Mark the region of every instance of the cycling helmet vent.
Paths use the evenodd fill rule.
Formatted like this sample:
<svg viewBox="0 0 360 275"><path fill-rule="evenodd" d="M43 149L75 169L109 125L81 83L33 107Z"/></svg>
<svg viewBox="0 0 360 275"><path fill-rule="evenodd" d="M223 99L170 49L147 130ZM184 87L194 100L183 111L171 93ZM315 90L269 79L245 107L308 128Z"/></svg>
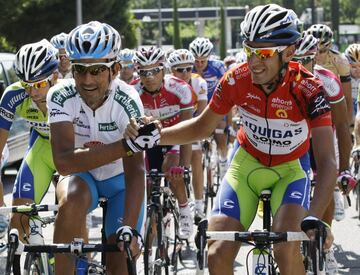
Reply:
<svg viewBox="0 0 360 275"><path fill-rule="evenodd" d="M72 30L68 38L67 45L66 49L71 60L86 59L105 59L114 60L117 56L119 52L121 45L121 41L119 33L115 29L109 25L105 23L101 23L97 21L92 21L92 22L85 24L79 26Z"/></svg>
<svg viewBox="0 0 360 275"><path fill-rule="evenodd" d="M52 74L56 70L58 66L57 54L57 50L48 40L44 39L38 42L22 46L16 54L14 66L15 72L18 77L22 80L28 82L32 82L40 80L45 78Z"/></svg>
<svg viewBox="0 0 360 275"><path fill-rule="evenodd" d="M283 8L275 4L270 4L263 6L258 6L248 12L240 26L242 35L245 41L271 43L278 45L290 45L295 43L299 39L300 35L298 31L298 25L299 21L296 14L293 10Z"/></svg>

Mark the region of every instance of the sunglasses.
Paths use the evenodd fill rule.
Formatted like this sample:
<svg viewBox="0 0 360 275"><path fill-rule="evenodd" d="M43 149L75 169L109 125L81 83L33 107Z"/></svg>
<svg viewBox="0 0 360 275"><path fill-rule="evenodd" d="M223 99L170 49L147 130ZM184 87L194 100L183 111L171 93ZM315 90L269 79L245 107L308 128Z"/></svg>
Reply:
<svg viewBox="0 0 360 275"><path fill-rule="evenodd" d="M43 80L35 82L30 82L20 81L21 86L25 89L29 89L33 88L37 90L43 88L47 87L48 83L52 80L52 74L51 76Z"/></svg>
<svg viewBox="0 0 360 275"><path fill-rule="evenodd" d="M253 53L259 58L261 59L265 59L275 56L273 55L277 52L279 53L286 49L289 46L280 46L264 48L253 48L243 43L243 49L247 57L250 58Z"/></svg>
<svg viewBox="0 0 360 275"><path fill-rule="evenodd" d="M157 67L149 69L139 69L139 71L138 71L140 76L146 77L153 76L157 75L159 72L163 70L163 66L158 66L160 67Z"/></svg>
<svg viewBox="0 0 360 275"><path fill-rule="evenodd" d="M323 49L319 49L318 52L321 54L326 53L328 50L328 48L321 48Z"/></svg>
<svg viewBox="0 0 360 275"><path fill-rule="evenodd" d="M125 64L121 63L120 62L121 68L121 70L128 69L133 69L134 68L134 64L130 63Z"/></svg>
<svg viewBox="0 0 360 275"><path fill-rule="evenodd" d="M84 73L85 75L88 71L91 75L96 76L110 68L114 63L114 61L106 63L72 63L72 68L75 73L84 75Z"/></svg>
<svg viewBox="0 0 360 275"><path fill-rule="evenodd" d="M175 71L179 73L191 72L193 68L194 67L191 66L187 67L180 67L174 68Z"/></svg>

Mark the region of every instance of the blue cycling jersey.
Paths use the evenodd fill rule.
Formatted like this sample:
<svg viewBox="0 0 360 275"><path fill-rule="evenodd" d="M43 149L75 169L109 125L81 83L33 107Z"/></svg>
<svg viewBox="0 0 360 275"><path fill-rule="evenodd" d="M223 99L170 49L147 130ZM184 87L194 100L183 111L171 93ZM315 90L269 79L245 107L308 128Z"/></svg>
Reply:
<svg viewBox="0 0 360 275"><path fill-rule="evenodd" d="M207 94L208 100L209 102L211 98L219 81L224 74L225 74L226 70L223 62L219 60L214 60L210 59L208 62L208 66L207 67L204 71L201 76L206 80L208 88L208 92ZM194 68L194 72L196 72L195 66Z"/></svg>

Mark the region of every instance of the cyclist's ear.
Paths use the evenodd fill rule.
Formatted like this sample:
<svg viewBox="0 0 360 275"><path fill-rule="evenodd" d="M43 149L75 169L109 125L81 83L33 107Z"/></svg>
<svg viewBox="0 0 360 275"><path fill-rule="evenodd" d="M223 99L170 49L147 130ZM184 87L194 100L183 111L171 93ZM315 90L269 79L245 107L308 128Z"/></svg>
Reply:
<svg viewBox="0 0 360 275"><path fill-rule="evenodd" d="M292 60L293 56L295 52L295 45L291 45L285 49L282 55L283 57L283 62L286 63L287 63Z"/></svg>
<svg viewBox="0 0 360 275"><path fill-rule="evenodd" d="M120 70L120 64L116 62L117 63L114 63L111 67L111 78L114 79L116 78Z"/></svg>

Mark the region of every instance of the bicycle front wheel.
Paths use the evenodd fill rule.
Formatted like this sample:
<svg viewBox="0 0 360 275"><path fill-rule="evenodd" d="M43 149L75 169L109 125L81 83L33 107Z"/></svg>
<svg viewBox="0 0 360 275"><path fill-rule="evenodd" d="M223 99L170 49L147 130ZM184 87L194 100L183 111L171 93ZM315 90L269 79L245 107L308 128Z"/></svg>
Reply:
<svg viewBox="0 0 360 275"><path fill-rule="evenodd" d="M27 253L26 256L25 260L24 269L23 275L35 275L52 274L47 270L45 271L41 256L41 254L39 253Z"/></svg>
<svg viewBox="0 0 360 275"><path fill-rule="evenodd" d="M155 208L150 208L146 221L145 228L146 228L144 254L144 271L145 275L161 275L163 270L165 270L165 274L168 274L168 261L166 258L167 252L166 248L162 239L163 232L162 231L162 216L157 213Z"/></svg>

